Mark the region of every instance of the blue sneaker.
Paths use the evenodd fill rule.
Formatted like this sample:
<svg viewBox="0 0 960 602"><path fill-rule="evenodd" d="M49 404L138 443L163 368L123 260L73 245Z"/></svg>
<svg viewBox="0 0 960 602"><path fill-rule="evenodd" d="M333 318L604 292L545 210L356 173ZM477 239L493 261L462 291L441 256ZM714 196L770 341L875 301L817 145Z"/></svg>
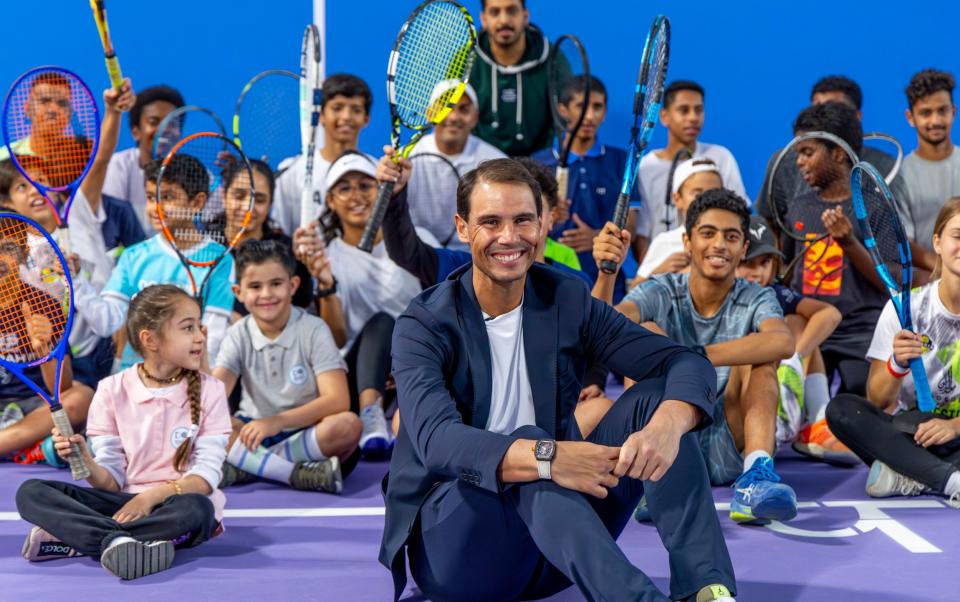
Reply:
<svg viewBox="0 0 960 602"><path fill-rule="evenodd" d="M797 501L795 493L792 488L780 482L780 477L774 470L773 460L767 457L757 459L750 468L739 476L733 485L734 493L730 508L730 518L736 522L762 524L773 520L784 521L794 518L797 513Z"/></svg>
<svg viewBox="0 0 960 602"><path fill-rule="evenodd" d="M57 454L52 435L49 435L41 442L41 450L43 451L44 459L47 464L56 468L66 468L70 465Z"/></svg>
<svg viewBox="0 0 960 602"><path fill-rule="evenodd" d="M644 495L640 500L634 512L633 516L635 520L640 523L648 523L652 522L652 517L648 508L646 497Z"/></svg>

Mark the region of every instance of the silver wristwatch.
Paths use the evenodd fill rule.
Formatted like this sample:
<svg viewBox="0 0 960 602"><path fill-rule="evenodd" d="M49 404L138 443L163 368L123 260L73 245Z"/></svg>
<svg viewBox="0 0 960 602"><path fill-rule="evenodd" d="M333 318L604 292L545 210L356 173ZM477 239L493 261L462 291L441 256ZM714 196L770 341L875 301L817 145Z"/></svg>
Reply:
<svg viewBox="0 0 960 602"><path fill-rule="evenodd" d="M533 449L537 463L538 474L540 479L551 480L551 464L555 457L556 453L556 440L542 439L535 442Z"/></svg>

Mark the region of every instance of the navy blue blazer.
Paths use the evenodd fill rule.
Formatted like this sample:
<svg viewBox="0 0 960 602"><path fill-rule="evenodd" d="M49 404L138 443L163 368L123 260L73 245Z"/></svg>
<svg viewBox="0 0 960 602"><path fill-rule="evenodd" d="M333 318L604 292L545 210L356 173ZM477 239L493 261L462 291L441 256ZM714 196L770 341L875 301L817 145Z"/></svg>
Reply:
<svg viewBox="0 0 960 602"><path fill-rule="evenodd" d="M485 431L490 405L492 378L489 344L482 315L472 284L473 269L470 263L452 272L447 280L419 294L397 319L392 341L393 370L402 422L385 483L386 520L379 560L392 571L398 598L406 582L404 546L415 524L421 505L435 486L456 479L496 493L501 490L496 471L506 451L517 437ZM666 380L664 399L680 399L702 408L702 427L710 423L715 401L716 373L705 357L639 326L603 302L593 299L583 280L535 263L528 272L523 301L524 347L538 426L560 441L581 439L574 414L587 361L594 360L636 380L661 376Z"/></svg>

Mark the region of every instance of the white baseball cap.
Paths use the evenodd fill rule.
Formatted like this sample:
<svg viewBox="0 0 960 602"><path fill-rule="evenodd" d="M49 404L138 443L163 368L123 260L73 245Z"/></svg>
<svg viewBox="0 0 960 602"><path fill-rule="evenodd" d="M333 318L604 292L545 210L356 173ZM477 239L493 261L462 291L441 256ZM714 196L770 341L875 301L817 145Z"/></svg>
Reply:
<svg viewBox="0 0 960 602"><path fill-rule="evenodd" d="M364 154L357 152L347 152L333 162L327 173L325 181L325 186L327 190L331 189L345 174L352 172L358 172L376 178L376 165L373 160Z"/></svg>
<svg viewBox="0 0 960 602"><path fill-rule="evenodd" d="M677 193L685 181L693 175L697 173L708 172L716 173L722 179L718 167L714 161L705 157L695 157L680 163L675 169L672 182L672 192Z"/></svg>
<svg viewBox="0 0 960 602"><path fill-rule="evenodd" d="M436 84L432 92L428 105L432 106L443 94L459 85L461 80L453 79L447 79ZM473 87L467 82L463 94L469 97L475 107L479 108L479 104L477 95Z"/></svg>

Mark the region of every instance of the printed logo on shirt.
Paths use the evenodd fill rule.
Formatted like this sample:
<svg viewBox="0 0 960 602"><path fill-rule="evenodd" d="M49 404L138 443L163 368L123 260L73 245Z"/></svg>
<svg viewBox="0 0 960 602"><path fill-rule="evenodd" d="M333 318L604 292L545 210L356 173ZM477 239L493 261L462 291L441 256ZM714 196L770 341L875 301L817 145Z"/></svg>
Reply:
<svg viewBox="0 0 960 602"><path fill-rule="evenodd" d="M308 378L308 373L305 367L301 364L297 364L290 369L288 376L290 382L295 385L299 386L305 384Z"/></svg>
<svg viewBox="0 0 960 602"><path fill-rule="evenodd" d="M600 196L605 195L607 191L606 187L600 186L595 189L595 193Z"/></svg>
<svg viewBox="0 0 960 602"><path fill-rule="evenodd" d="M830 236L822 240L807 244L803 260L803 288L802 293L806 295L839 296L841 292L844 255L841 248Z"/></svg>
<svg viewBox="0 0 960 602"><path fill-rule="evenodd" d="M171 434L171 444L174 449L178 448L188 437L189 433L189 428L185 427L176 427Z"/></svg>
<svg viewBox="0 0 960 602"><path fill-rule="evenodd" d="M512 88L506 88L501 90L501 102L508 103L517 103L517 93L516 89Z"/></svg>

